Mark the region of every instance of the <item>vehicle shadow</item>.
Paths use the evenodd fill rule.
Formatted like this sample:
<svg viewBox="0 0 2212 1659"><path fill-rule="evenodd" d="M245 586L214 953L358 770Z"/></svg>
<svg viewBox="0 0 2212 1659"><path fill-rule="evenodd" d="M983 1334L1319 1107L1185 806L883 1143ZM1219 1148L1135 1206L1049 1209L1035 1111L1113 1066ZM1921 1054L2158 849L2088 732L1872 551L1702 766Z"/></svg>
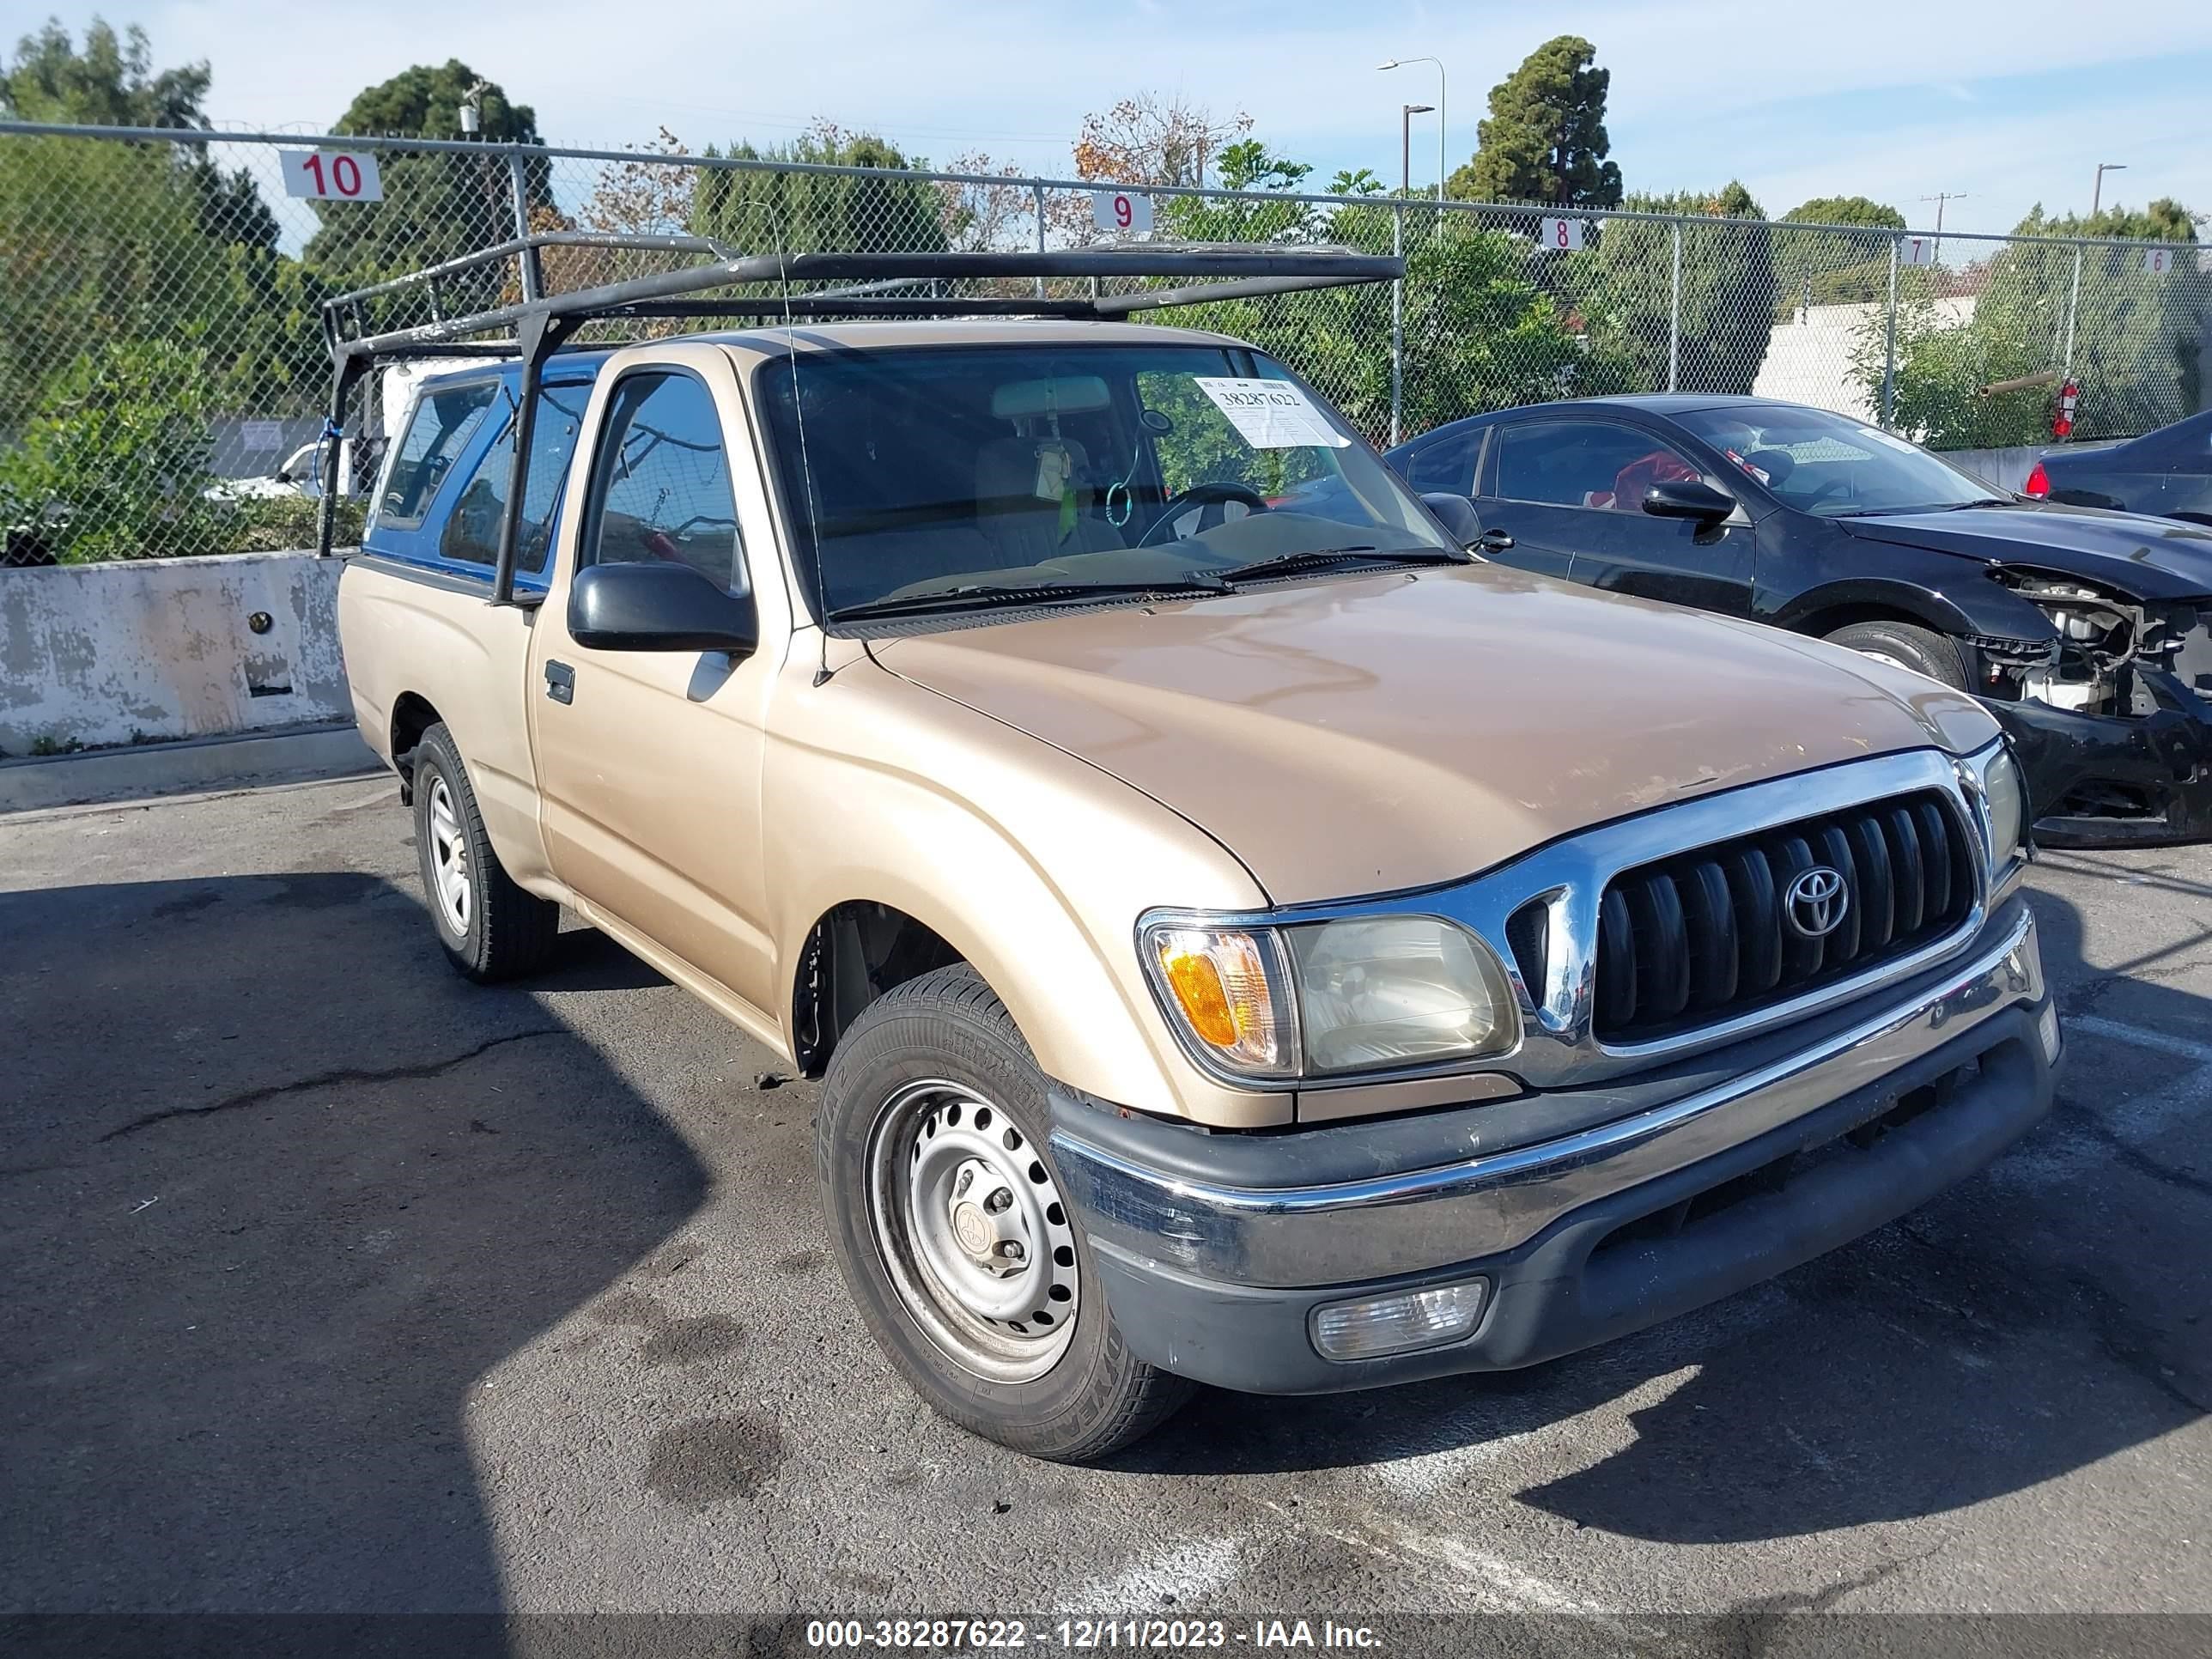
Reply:
<svg viewBox="0 0 2212 1659"><path fill-rule="evenodd" d="M1556 1462L1561 1447L1617 1445L1585 1468L1517 1490L1519 1501L1582 1526L1669 1544L1741 1542L1928 1515L2025 1489L2160 1437L2212 1411L2212 1328L2197 1319L2212 1297L2212 1183L2160 1156L2138 1108L2195 1118L2208 1091L2194 1061L2077 1035L2056 1113L1991 1168L1891 1226L1756 1290L1608 1346L1521 1372L1449 1379L1366 1395L1271 1401L1263 1412L1236 1395L1212 1394L1117 1466L1154 1472L1274 1472L1436 1457L1437 1478L1514 1492L1517 1469ZM2081 917L2065 900L2035 896L2046 961L2069 1011L2095 1006L2102 988L2127 987L2130 1023L2156 1030L2206 1029L2212 1001L2168 985L2094 974L2081 962ZM1557 1431L1551 1455L1528 1455L1514 1442ZM1601 1430L1567 1420L1593 1411L1623 1420Z"/></svg>
<svg viewBox="0 0 2212 1659"><path fill-rule="evenodd" d="M501 1581L471 1452L468 1406L487 1371L644 1258L700 1207L708 1182L690 1148L598 1054L525 992L470 988L445 969L414 899L373 876L321 873L132 883L0 895L0 1391L9 1401L0 1462L0 1612L497 1613ZM553 976L605 975L588 941ZM471 1650L504 1651L497 1621L486 1621Z"/></svg>

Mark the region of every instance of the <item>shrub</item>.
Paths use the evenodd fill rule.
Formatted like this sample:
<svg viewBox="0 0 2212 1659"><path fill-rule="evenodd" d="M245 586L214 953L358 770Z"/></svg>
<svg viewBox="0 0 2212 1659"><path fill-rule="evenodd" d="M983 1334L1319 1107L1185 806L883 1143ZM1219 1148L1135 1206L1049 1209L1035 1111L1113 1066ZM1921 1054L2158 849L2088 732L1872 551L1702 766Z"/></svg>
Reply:
<svg viewBox="0 0 2212 1659"><path fill-rule="evenodd" d="M202 353L191 341L124 338L82 353L43 395L15 448L0 458L0 526L44 545L59 562L82 562L210 550L218 545L224 507L204 498L214 390Z"/></svg>

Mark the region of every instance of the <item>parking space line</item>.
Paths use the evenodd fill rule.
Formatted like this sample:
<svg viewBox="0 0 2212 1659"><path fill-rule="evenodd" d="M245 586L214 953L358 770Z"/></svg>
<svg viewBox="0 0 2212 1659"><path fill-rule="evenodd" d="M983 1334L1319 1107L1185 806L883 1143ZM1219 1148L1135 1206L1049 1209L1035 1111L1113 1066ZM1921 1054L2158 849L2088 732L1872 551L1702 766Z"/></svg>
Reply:
<svg viewBox="0 0 2212 1659"><path fill-rule="evenodd" d="M2063 1022L2068 1030L2151 1048L2180 1056L2201 1065L2212 1065L2212 1044L2096 1016L2085 1014L2068 1017Z"/></svg>

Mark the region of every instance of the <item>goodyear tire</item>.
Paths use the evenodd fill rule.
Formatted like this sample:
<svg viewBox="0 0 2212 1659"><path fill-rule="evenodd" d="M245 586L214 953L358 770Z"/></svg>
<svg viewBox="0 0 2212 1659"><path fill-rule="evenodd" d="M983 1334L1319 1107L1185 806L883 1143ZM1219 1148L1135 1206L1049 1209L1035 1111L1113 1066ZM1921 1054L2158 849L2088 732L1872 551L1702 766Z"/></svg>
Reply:
<svg viewBox="0 0 2212 1659"><path fill-rule="evenodd" d="M1095 1460L1151 1432L1189 1398L1191 1385L1137 1358L1127 1347L1103 1300L1091 1249L1063 1199L1048 1151L1045 1079L1000 1000L971 968L959 963L898 985L865 1010L841 1042L830 1063L817 1121L817 1150L827 1225L843 1276L870 1333L907 1382L941 1414L975 1433L1030 1455L1063 1462Z"/></svg>
<svg viewBox="0 0 2212 1659"><path fill-rule="evenodd" d="M558 929L559 907L517 886L501 865L486 831L464 765L447 727L440 722L426 730L414 752L414 805L418 857L427 899L441 945L454 967L470 980L487 983L527 973L542 965L550 953Z"/></svg>

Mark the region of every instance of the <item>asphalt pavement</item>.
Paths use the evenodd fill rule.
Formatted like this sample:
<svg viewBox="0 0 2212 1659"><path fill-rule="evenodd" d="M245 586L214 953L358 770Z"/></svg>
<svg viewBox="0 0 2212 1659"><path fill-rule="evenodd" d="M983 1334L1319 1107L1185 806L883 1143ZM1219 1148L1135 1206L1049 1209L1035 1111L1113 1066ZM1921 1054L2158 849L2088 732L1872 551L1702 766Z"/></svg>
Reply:
<svg viewBox="0 0 2212 1659"><path fill-rule="evenodd" d="M1230 1618L1489 1612L1595 1634L1623 1653L1731 1632L1759 1652L1790 1614L2212 1614L2212 861L2207 850L2045 856L2032 883L2071 1048L2057 1114L1996 1166L1898 1224L1774 1283L1640 1336L1526 1372L1311 1401L1206 1395L1166 1431L1102 1469L1030 1462L942 1424L903 1389L861 1331L824 1247L811 1141L815 1088L594 932L572 930L550 971L519 988L474 988L445 967L418 896L410 822L388 781L352 781L0 820L0 1613L971 1614L1063 1612ZM496 1639L528 1650L526 1620Z"/></svg>

